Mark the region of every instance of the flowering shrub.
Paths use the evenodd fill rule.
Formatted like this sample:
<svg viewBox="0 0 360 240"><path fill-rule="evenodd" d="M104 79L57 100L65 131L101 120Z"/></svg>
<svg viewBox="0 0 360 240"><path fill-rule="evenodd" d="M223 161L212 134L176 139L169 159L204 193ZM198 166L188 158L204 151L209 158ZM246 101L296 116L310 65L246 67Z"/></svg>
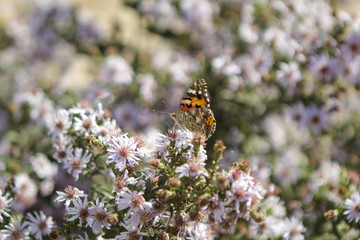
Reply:
<svg viewBox="0 0 360 240"><path fill-rule="evenodd" d="M106 32L99 21L85 17L81 8L73 6L64 1L36 1L16 7L14 17L0 22L0 239L258 239L358 239L360 215L359 164L360 123L359 93L360 83L360 39L359 18L334 8L328 0L261 0L229 1L197 0L127 0L126 5L136 11L147 31L159 36L166 44L150 51L121 40L121 28L115 26ZM199 77L206 80L217 125L214 135L208 139L196 132L189 131L174 124L169 114L160 113L176 111L185 90ZM88 85L75 89L81 77L69 74L81 56L89 62Z"/></svg>

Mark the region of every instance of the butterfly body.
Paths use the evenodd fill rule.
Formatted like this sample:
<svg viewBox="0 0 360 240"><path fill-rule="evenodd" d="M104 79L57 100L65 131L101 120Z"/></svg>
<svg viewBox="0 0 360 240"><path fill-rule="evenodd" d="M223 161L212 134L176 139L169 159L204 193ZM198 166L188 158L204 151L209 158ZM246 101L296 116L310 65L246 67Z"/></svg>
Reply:
<svg viewBox="0 0 360 240"><path fill-rule="evenodd" d="M200 79L195 81L191 87L186 91L182 99L177 113L172 113L171 116L175 121L175 124L184 129L202 134L207 139L213 134L216 128L216 121L213 113L210 107L210 101L207 90L207 85L204 79Z"/></svg>

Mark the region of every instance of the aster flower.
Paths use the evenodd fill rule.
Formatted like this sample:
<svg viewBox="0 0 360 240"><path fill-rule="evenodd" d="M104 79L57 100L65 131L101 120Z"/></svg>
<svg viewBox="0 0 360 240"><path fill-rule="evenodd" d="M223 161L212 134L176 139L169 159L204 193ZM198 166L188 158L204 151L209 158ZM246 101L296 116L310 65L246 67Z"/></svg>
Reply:
<svg viewBox="0 0 360 240"><path fill-rule="evenodd" d="M73 126L75 131L79 131L81 133L85 134L85 136L90 135L88 134L92 133L96 132L97 127L98 128L96 120L96 115L94 114L87 115L83 114L80 114L81 118L77 117L74 118L74 122Z"/></svg>
<svg viewBox="0 0 360 240"><path fill-rule="evenodd" d="M301 153L295 146L294 148L290 148L285 151L280 157L279 161L275 164L274 169L274 174L276 179L280 184L281 186L285 186L290 185L296 183L300 175L301 166L300 163L301 157Z"/></svg>
<svg viewBox="0 0 360 240"><path fill-rule="evenodd" d="M102 77L105 81L112 82L119 84L129 85L132 82L133 72L132 68L129 65L121 56L115 56L111 55L106 57L104 63L102 67L101 72Z"/></svg>
<svg viewBox="0 0 360 240"><path fill-rule="evenodd" d="M96 203L95 204L91 203L92 205L89 210L90 215L93 220L92 227L94 233L99 233L103 230L102 229L104 225L108 230L110 226L108 222L107 223L109 213L104 206L104 201L99 202L99 199L96 199Z"/></svg>
<svg viewBox="0 0 360 240"><path fill-rule="evenodd" d="M205 162L196 160L191 160L193 161L189 161L182 165L176 168L175 171L178 175L179 174L178 178L181 178L185 176L195 177L198 176L203 176L208 177L208 174L205 168Z"/></svg>
<svg viewBox="0 0 360 240"><path fill-rule="evenodd" d="M281 64L280 62L280 68L276 73L276 75L282 85L288 88L289 94L292 94L297 92L301 86L301 80L302 76L297 63L295 62L286 63L282 62Z"/></svg>
<svg viewBox="0 0 360 240"><path fill-rule="evenodd" d="M232 179L231 190L226 192L226 193L229 198L227 204L234 201L235 203L235 210L238 215L242 215L246 219L249 217L248 212L243 209L240 209L241 205L243 204L248 207L249 207L256 203L263 198L266 192L264 188L250 175L250 171L246 173L238 171L231 172Z"/></svg>
<svg viewBox="0 0 360 240"><path fill-rule="evenodd" d="M71 207L67 208L66 216L67 215L69 216L68 221L73 221L77 219L79 219L79 223L78 226L82 226L85 220L87 222L86 226L92 226L94 220L91 217L89 209L87 206L87 197L84 197L83 201L81 198L77 199L72 199L72 204L73 202L74 207Z"/></svg>
<svg viewBox="0 0 360 240"><path fill-rule="evenodd" d="M58 164L54 163L51 163L44 153L38 153L34 156L30 157L30 161L33 168L35 172L40 179L49 179L55 177L58 171Z"/></svg>
<svg viewBox="0 0 360 240"><path fill-rule="evenodd" d="M348 216L346 216L347 221L351 223L351 222L355 221L355 223L358 223L360 219L360 194L357 192L350 196L350 199L347 199L345 200L344 209L346 209L343 214Z"/></svg>
<svg viewBox="0 0 360 240"><path fill-rule="evenodd" d="M294 122L300 127L305 127L306 110L305 106L301 103L299 103L287 109L285 112L286 117L290 120Z"/></svg>
<svg viewBox="0 0 360 240"><path fill-rule="evenodd" d="M24 240L28 240L30 239L29 235L29 231L27 228L27 224L24 222L21 221L23 220L19 217L15 219L11 219L11 222L7 225L6 225L4 229L0 231L0 239L3 240L20 240L20 239Z"/></svg>
<svg viewBox="0 0 360 240"><path fill-rule="evenodd" d="M70 159L74 157L73 154L73 148L72 144L71 144L67 146L64 144L53 144L53 147L55 151L53 155L52 155L59 163L63 163L68 159Z"/></svg>
<svg viewBox="0 0 360 240"><path fill-rule="evenodd" d="M186 239L192 240L205 239L210 240L215 238L213 237L215 237L213 233L210 225L206 224L200 222L200 223L193 224L193 226L189 228L187 228L188 235L189 235Z"/></svg>
<svg viewBox="0 0 360 240"><path fill-rule="evenodd" d="M126 221L126 225L130 226L134 226L136 228L140 229L145 225L150 223L150 221L154 219L153 212L150 210L144 209L140 209L136 211L131 215L131 217Z"/></svg>
<svg viewBox="0 0 360 240"><path fill-rule="evenodd" d="M64 202L66 207L67 208L73 200L79 200L81 196L82 197L87 197L87 194L84 193L84 191L80 190L75 187L71 186L67 186L64 191L66 192L63 192L57 191L58 196L59 195L55 200L55 202Z"/></svg>
<svg viewBox="0 0 360 240"><path fill-rule="evenodd" d="M0 188L0 223L4 222L3 221L3 216L10 217L9 213L8 213L10 209L8 208L11 206L12 198L11 198L9 193L5 193L4 196L2 191Z"/></svg>
<svg viewBox="0 0 360 240"><path fill-rule="evenodd" d="M276 217L272 216L265 216L264 221L260 222L261 223L251 222L250 229L250 234L254 239L258 239L263 237L272 239L273 238L280 237L285 231L285 227L283 219L281 218Z"/></svg>
<svg viewBox="0 0 360 240"><path fill-rule="evenodd" d="M215 221L220 222L222 221L222 217L226 216L226 211L230 209L226 208L225 207L225 203L221 201L219 201L219 198L217 194L214 195L214 196L209 199L208 204L202 209L204 210L208 211L207 212Z"/></svg>
<svg viewBox="0 0 360 240"><path fill-rule="evenodd" d="M328 82L335 76L336 72L336 62L327 55L325 54L321 54L313 57L310 62L309 67L309 71L317 78L326 82Z"/></svg>
<svg viewBox="0 0 360 240"><path fill-rule="evenodd" d="M302 125L308 126L314 133L318 134L324 131L328 128L328 117L326 112L322 108L315 105L311 105L311 106L307 108L306 114L304 119L304 123Z"/></svg>
<svg viewBox="0 0 360 240"><path fill-rule="evenodd" d="M123 175L116 177L116 179L114 181L115 188L115 192L119 193L124 190L127 189L127 185L134 185L138 182L137 181L134 177L129 177L128 175L128 171L129 170L125 169Z"/></svg>
<svg viewBox="0 0 360 240"><path fill-rule="evenodd" d="M36 185L33 179L30 178L29 175L25 174L26 173L21 173L15 177L15 188L16 196L15 194L14 200L12 204L12 208L19 211L25 209L29 207L34 203L35 203L38 190Z"/></svg>
<svg viewBox="0 0 360 240"><path fill-rule="evenodd" d="M130 216L131 211L135 211L141 209L150 209L153 205L149 202L145 201L145 199L143 196L144 193L141 190L140 192L136 191L127 190L119 193L117 193L116 198L115 200L119 210L121 210L129 208L128 213L127 211L127 216Z"/></svg>
<svg viewBox="0 0 360 240"><path fill-rule="evenodd" d="M87 149L83 154L83 149L81 148L75 148L74 154L72 157L68 158L64 165L64 168L67 169L68 173L70 174L77 180L79 176L86 167L90 160L91 156Z"/></svg>
<svg viewBox="0 0 360 240"><path fill-rule="evenodd" d="M146 233L140 232L138 228L132 225L126 225L123 223L120 224L126 229L126 232L123 232L116 236L115 239L118 240L123 240L134 239L141 240L143 237L148 235L148 233Z"/></svg>
<svg viewBox="0 0 360 240"><path fill-rule="evenodd" d="M25 223L28 227L30 231L31 234L35 235L36 239L42 240L43 236L47 236L50 234L51 230L55 228L56 226L54 222L51 217L47 217L41 210L38 214L38 212L34 212L34 214L28 213L27 216L27 220Z"/></svg>
<svg viewBox="0 0 360 240"><path fill-rule="evenodd" d="M340 48L345 59L350 60L357 56L359 56L360 52L360 32L356 32L354 33L353 33L348 36L347 37L345 43L340 46Z"/></svg>
<svg viewBox="0 0 360 240"><path fill-rule="evenodd" d="M51 134L55 136L65 134L67 131L71 126L70 116L68 111L64 109L59 109L61 110L56 111L52 116L47 119L47 126L49 130L49 134Z"/></svg>
<svg viewBox="0 0 360 240"><path fill-rule="evenodd" d="M296 218L293 217L284 222L285 233L283 233L283 239L288 240L302 240L304 239L304 235L302 233L306 231L306 229L300 221Z"/></svg>
<svg viewBox="0 0 360 240"><path fill-rule="evenodd" d="M128 138L126 134L123 135L119 137L112 137L109 142L107 150L108 154L108 158L110 163L114 162L116 164L115 168L120 170L118 171L123 171L127 166L134 167L139 164L138 161L140 161L138 154L136 150L137 146L135 140L134 142L134 138Z"/></svg>
<svg viewBox="0 0 360 240"><path fill-rule="evenodd" d="M113 119L105 119L101 125L97 125L96 129L94 131L97 137L102 143L107 144L108 144L109 137L116 129L116 121Z"/></svg>

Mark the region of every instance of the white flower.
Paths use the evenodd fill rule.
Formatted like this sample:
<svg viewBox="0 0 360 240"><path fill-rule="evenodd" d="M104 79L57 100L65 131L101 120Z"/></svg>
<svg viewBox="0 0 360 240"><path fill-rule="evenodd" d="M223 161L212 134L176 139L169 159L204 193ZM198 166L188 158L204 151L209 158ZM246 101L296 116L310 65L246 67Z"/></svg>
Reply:
<svg viewBox="0 0 360 240"><path fill-rule="evenodd" d="M3 221L3 219L2 215L7 216L5 217L10 217L9 213L8 213L10 205L11 205L12 199L9 193L5 193L4 196L1 189L0 190L0 223L4 222Z"/></svg>
<svg viewBox="0 0 360 240"><path fill-rule="evenodd" d="M36 212L35 211L33 216L30 212L27 215L27 221L24 223L29 227L30 233L35 235L36 239L42 240L42 236L47 236L50 234L51 230L55 228L56 226L54 222L51 217L47 217L41 210L40 213Z"/></svg>
<svg viewBox="0 0 360 240"><path fill-rule="evenodd" d="M65 144L53 144L53 147L55 151L53 155L52 155L59 163L63 163L68 159L70 159L74 157L73 154L73 147L71 143L67 148Z"/></svg>
<svg viewBox="0 0 360 240"><path fill-rule="evenodd" d="M213 27L213 16L215 13L216 9L213 8L218 5L214 4L211 4L211 1L205 0L185 0L180 2L180 7L186 20L189 22L189 27L198 27L201 29L210 31Z"/></svg>
<svg viewBox="0 0 360 240"><path fill-rule="evenodd" d="M30 161L33 168L35 172L40 179L51 178L55 177L58 171L58 165L55 163L51 163L44 153L38 153L34 156L30 157Z"/></svg>
<svg viewBox="0 0 360 240"><path fill-rule="evenodd" d="M120 233L120 235L115 236L115 239L118 240L125 240L134 239L141 240L143 237L148 235L148 233L144 233L140 232L138 228L133 225L126 225L123 223L120 224L128 231Z"/></svg>
<svg viewBox="0 0 360 240"><path fill-rule="evenodd" d="M61 109L57 111L47 119L47 126L49 130L49 133L53 135L58 135L65 134L70 127L71 127L71 123L69 113L68 111L64 109Z"/></svg>
<svg viewBox="0 0 360 240"><path fill-rule="evenodd" d="M64 168L67 169L68 173L70 174L77 180L79 176L82 172L86 167L88 162L90 161L91 155L86 149L83 155L83 149L81 148L75 148L75 152L74 156L69 157L66 161L64 165Z"/></svg>
<svg viewBox="0 0 360 240"><path fill-rule="evenodd" d="M311 60L309 66L309 71L317 78L326 82L328 82L335 76L337 68L338 63L333 59L330 59L329 55L323 54L319 54L321 55L314 56Z"/></svg>
<svg viewBox="0 0 360 240"><path fill-rule="evenodd" d="M284 225L285 233L283 233L283 239L288 240L303 240L304 238L305 237L301 234L306 231L306 230L302 223L296 218L293 217L284 222Z"/></svg>
<svg viewBox="0 0 360 240"><path fill-rule="evenodd" d="M29 230L27 229L27 225L24 221L24 224L19 216L16 220L12 219L11 218L11 222L7 225L6 224L5 229L1 230L0 233L0 239L3 240L26 240L30 239L29 234Z"/></svg>
<svg viewBox="0 0 360 240"><path fill-rule="evenodd" d="M121 56L116 56L110 55L112 56L107 56L102 67L101 72L102 77L105 81L112 82L119 84L129 85L132 82L133 72L132 68L129 65Z"/></svg>
<svg viewBox="0 0 360 240"><path fill-rule="evenodd" d="M345 59L350 60L357 56L359 56L360 52L360 32L355 32L348 36L344 44L341 45L340 48Z"/></svg>
<svg viewBox="0 0 360 240"><path fill-rule="evenodd" d="M205 168L206 163L202 161L196 160L191 160L193 161L188 161L188 162L176 168L175 171L178 175L179 174L178 178L181 178L185 176L195 177L198 176L203 176L208 177L208 174Z"/></svg>
<svg viewBox="0 0 360 240"><path fill-rule="evenodd" d="M107 220L109 214L104 206L104 201L99 202L99 199L96 199L96 203L95 204L91 203L92 205L89 210L90 215L93 220L92 228L94 233L96 233L96 234L101 232L104 225L108 230L110 226Z"/></svg>
<svg viewBox="0 0 360 240"><path fill-rule="evenodd" d="M219 198L217 194L210 198L208 203L204 208L204 210L207 210L207 213L217 222L221 222L223 216L226 216L226 210L228 210L229 209L225 209L225 203L221 201L219 201Z"/></svg>
<svg viewBox="0 0 360 240"><path fill-rule="evenodd" d="M280 158L276 163L274 167L274 173L275 179L279 182L281 186L287 186L296 183L300 175L301 166L300 163L301 158L300 157L302 156L300 150L295 147L287 149L283 154L281 154Z"/></svg>
<svg viewBox="0 0 360 240"><path fill-rule="evenodd" d="M322 108L315 105L311 105L311 106L307 108L306 114L303 125L310 127L310 128L314 133L318 134L324 131L328 128L328 117L326 112Z"/></svg>
<svg viewBox="0 0 360 240"><path fill-rule="evenodd" d="M250 175L250 170L247 174L241 171L234 171L229 173L232 179L231 190L226 193L229 197L227 203L234 201L235 203L235 207L236 213L247 219L249 216L248 212L244 209L240 209L242 202L246 207L250 207L256 201L263 199L266 192L264 188Z"/></svg>
<svg viewBox="0 0 360 240"><path fill-rule="evenodd" d="M127 211L127 216L130 216L131 211L135 211L141 209L150 209L153 205L149 202L145 201L145 199L143 196L144 193L141 191L139 192L135 191L131 191L127 189L128 190L117 193L116 198L115 200L119 210L121 210L129 208L128 213Z"/></svg>
<svg viewBox="0 0 360 240"><path fill-rule="evenodd" d="M299 103L291 107L285 111L285 114L288 119L294 122L300 126L298 127L304 127L306 114L306 110L305 106L301 103Z"/></svg>
<svg viewBox="0 0 360 240"><path fill-rule="evenodd" d="M80 190L75 187L71 186L67 186L64 191L66 192L63 192L57 191L58 196L59 195L55 200L55 202L65 202L66 209L69 206L73 199L78 200L79 200L80 197L87 197L87 194L84 193L84 191Z"/></svg>
<svg viewBox="0 0 360 240"><path fill-rule="evenodd" d="M127 221L126 220L127 225L136 227L136 228L140 229L147 223L153 219L153 214L151 210L144 209L140 209L136 211L135 211Z"/></svg>
<svg viewBox="0 0 360 240"><path fill-rule="evenodd" d="M346 217L347 221L351 223L351 222L355 221L355 223L358 223L360 219L360 194L357 192L350 196L350 199L346 199L345 202L344 208L347 210L342 214L347 215Z"/></svg>
<svg viewBox="0 0 360 240"><path fill-rule="evenodd" d="M301 81L302 76L300 70L299 71L299 66L297 62L293 62L287 63L281 62L279 67L281 68L276 72L276 75L279 81L282 85L288 89L290 95L291 94L296 93L296 91L300 89L301 85L300 83Z"/></svg>
<svg viewBox="0 0 360 240"><path fill-rule="evenodd" d="M122 176L118 176L114 181L115 188L115 192L119 193L125 189L126 188L127 190L127 185L134 185L138 182L137 181L134 177L129 177L128 175L128 171L129 170L125 169L123 174Z"/></svg>
<svg viewBox="0 0 360 240"><path fill-rule="evenodd" d="M94 132L95 132L98 138L102 143L107 144L108 144L109 137L116 129L116 121L113 119L105 119L102 124L97 126Z"/></svg>
<svg viewBox="0 0 360 240"><path fill-rule="evenodd" d="M19 211L25 209L29 207L34 203L35 203L38 190L36 185L33 179L30 178L27 174L23 173L21 173L15 177L15 189L16 193L12 207L13 208Z"/></svg>
<svg viewBox="0 0 360 240"><path fill-rule="evenodd" d="M212 232L211 226L207 224L203 223L200 222L200 223L193 224L193 226L189 228L187 228L188 235L190 235L185 239L193 240L197 240L204 239L209 240L214 239L215 236L214 235Z"/></svg>
<svg viewBox="0 0 360 240"><path fill-rule="evenodd" d="M138 154L136 150L137 146L135 141L134 138L128 138L125 133L123 136L117 137L115 136L110 139L107 150L108 154L108 158L110 163L114 162L116 164L115 168L120 170L118 171L123 171L128 165L133 168L134 167L139 164L138 161L140 160L138 156Z"/></svg>
<svg viewBox="0 0 360 240"><path fill-rule="evenodd" d="M94 220L92 219L90 214L89 209L87 206L87 197L83 197L85 198L82 201L80 198L76 199L72 199L72 204L73 202L74 207L71 207L67 208L67 210L66 214L69 215L74 215L70 217L69 216L68 221L73 221L77 219L79 219L79 223L78 226L82 226L84 221L88 222L87 223L86 226L92 226Z"/></svg>
<svg viewBox="0 0 360 240"><path fill-rule="evenodd" d="M92 133L95 133L97 128L98 128L96 120L96 115L94 114L87 115L83 114L80 114L81 118L75 117L73 126L75 131L79 131L81 133L85 134L85 136L86 136Z"/></svg>

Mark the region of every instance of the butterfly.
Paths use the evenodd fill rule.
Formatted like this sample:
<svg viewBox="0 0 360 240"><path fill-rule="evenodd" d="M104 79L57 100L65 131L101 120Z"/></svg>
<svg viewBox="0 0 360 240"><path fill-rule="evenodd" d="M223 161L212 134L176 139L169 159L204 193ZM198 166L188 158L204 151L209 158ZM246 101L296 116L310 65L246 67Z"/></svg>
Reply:
<svg viewBox="0 0 360 240"><path fill-rule="evenodd" d="M186 91L182 99L177 113L171 113L170 115L175 122L176 125L183 129L185 129L195 133L199 133L207 139L212 136L215 131L216 127L216 121L213 113L210 107L210 101L207 89L207 84L204 79L199 79L193 83L191 87Z"/></svg>

